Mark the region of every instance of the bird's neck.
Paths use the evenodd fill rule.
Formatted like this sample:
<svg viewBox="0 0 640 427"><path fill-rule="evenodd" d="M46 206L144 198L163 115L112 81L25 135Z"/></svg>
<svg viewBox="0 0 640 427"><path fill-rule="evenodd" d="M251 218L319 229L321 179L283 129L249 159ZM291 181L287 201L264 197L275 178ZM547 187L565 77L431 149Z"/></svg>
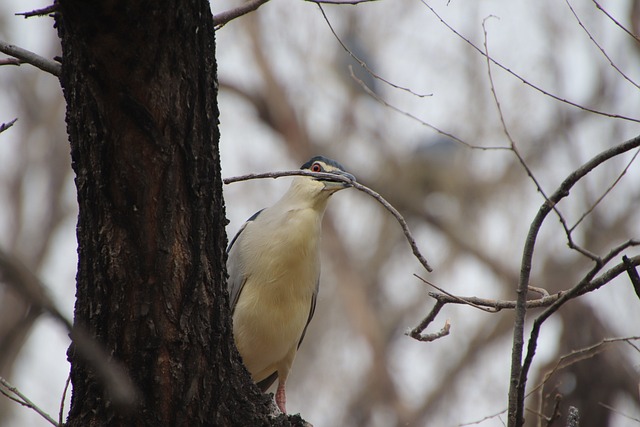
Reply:
<svg viewBox="0 0 640 427"><path fill-rule="evenodd" d="M322 217L326 208L330 194L322 191L322 183L315 181L311 181L305 177L297 177L292 183L289 189L277 203L278 206L286 207L290 210L313 209Z"/></svg>

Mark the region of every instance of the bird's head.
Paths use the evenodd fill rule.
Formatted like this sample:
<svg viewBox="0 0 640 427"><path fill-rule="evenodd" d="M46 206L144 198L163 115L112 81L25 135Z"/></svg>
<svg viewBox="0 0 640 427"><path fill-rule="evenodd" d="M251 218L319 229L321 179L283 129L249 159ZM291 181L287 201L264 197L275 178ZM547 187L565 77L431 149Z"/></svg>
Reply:
<svg viewBox="0 0 640 427"><path fill-rule="evenodd" d="M301 170L332 175L338 179L331 179L331 176L324 177L302 176L297 176L292 183L290 191L285 195L285 199L292 200L305 205L311 205L319 209L323 210L329 197L336 192L352 185L348 182L339 180L339 176L345 178L349 181L355 181L355 177L345 171L342 165L335 161L322 156L316 156L301 166Z"/></svg>
<svg viewBox="0 0 640 427"><path fill-rule="evenodd" d="M356 178L351 174L345 171L345 169L340 163L322 156L315 156L301 166L300 170L307 170L313 172L330 174L339 177L346 178L351 181L356 181ZM308 177L310 184L317 188L320 188L320 192L331 194L343 189L351 186L351 183L340 180L332 180L331 177Z"/></svg>

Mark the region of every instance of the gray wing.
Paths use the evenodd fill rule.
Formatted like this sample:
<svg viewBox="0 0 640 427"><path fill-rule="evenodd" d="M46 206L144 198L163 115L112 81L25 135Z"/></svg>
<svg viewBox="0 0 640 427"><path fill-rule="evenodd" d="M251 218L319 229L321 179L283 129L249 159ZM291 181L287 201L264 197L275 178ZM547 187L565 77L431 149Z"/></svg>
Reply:
<svg viewBox="0 0 640 427"><path fill-rule="evenodd" d="M316 302L319 288L319 275L316 281L316 286L314 292L312 296L309 315L307 321L307 322L304 328L300 339L298 343L298 348L299 348L306 333L308 326L314 315L316 306Z"/></svg>
<svg viewBox="0 0 640 427"><path fill-rule="evenodd" d="M232 313L233 313L243 287L246 282L246 277L239 271L238 258L237 254L231 252L234 245L238 240L248 224L255 220L264 209L262 209L250 217L242 226L232 240L226 251L228 256L227 263L227 270L229 277L227 282L228 290L230 297L230 306Z"/></svg>

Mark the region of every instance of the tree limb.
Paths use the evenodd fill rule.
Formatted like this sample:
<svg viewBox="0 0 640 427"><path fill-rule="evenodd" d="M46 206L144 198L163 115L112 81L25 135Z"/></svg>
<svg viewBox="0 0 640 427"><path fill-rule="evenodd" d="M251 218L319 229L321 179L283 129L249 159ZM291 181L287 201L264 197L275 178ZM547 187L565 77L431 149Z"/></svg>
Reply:
<svg viewBox="0 0 640 427"><path fill-rule="evenodd" d="M640 123L640 119L606 112L593 109L561 97L550 92L536 85L501 63L497 61L494 58L490 57L488 59L494 64L526 85L542 94L547 96L555 100L591 113L607 117L625 120ZM485 56L485 52L468 38L463 35L447 22L436 12L434 8L429 5L426 0L420 0L421 3L430 10L430 11L441 23L458 37L483 56Z"/></svg>
<svg viewBox="0 0 640 427"><path fill-rule="evenodd" d="M44 58L34 53L14 45L12 45L4 41L0 40L0 51L8 55L18 59L22 62L30 64L59 78L61 71L61 66L58 62Z"/></svg>
<svg viewBox="0 0 640 427"><path fill-rule="evenodd" d="M4 123L0 124L0 133L1 133L13 126L17 120L17 118L14 119L6 123Z"/></svg>
<svg viewBox="0 0 640 427"><path fill-rule="evenodd" d="M238 7L222 12L214 16L213 19L214 26L217 28L221 27L232 20L244 15L257 9L270 0L251 0Z"/></svg>
<svg viewBox="0 0 640 427"><path fill-rule="evenodd" d="M514 328L509 395L509 408L508 425L512 427L522 425L523 419L525 388L528 368L535 352L537 334L532 333L527 354L527 361L523 366L522 361L524 342L524 324L526 312L526 296L531 271L533 255L537 237L545 218L554 208L559 201L568 196L571 189L577 182L597 167L611 158L640 146L640 135L636 137L602 152L573 172L565 179L554 193L543 203L531 224L525 243L521 264L520 280L516 291L517 295L516 316L514 323ZM543 321L558 307L572 296L568 293L551 306L558 306L552 311L547 310L539 318L538 329ZM601 269L604 264L601 259L596 262L592 278ZM585 279L590 280L589 274Z"/></svg>
<svg viewBox="0 0 640 427"><path fill-rule="evenodd" d="M55 3L53 4L48 6L40 9L36 9L29 12L20 12L15 14L15 15L20 16L24 16L25 19L30 17L37 16L42 16L50 14L57 11L58 9L58 5L59 4Z"/></svg>
<svg viewBox="0 0 640 427"><path fill-rule="evenodd" d="M33 410L54 426L58 427L59 425L55 420L40 408L36 405L15 387L12 385L2 377L0 377L0 394L4 395L11 400Z"/></svg>
<svg viewBox="0 0 640 427"><path fill-rule="evenodd" d="M640 277L636 268L625 254L622 258L624 264L628 275L633 286L635 292L640 300Z"/></svg>

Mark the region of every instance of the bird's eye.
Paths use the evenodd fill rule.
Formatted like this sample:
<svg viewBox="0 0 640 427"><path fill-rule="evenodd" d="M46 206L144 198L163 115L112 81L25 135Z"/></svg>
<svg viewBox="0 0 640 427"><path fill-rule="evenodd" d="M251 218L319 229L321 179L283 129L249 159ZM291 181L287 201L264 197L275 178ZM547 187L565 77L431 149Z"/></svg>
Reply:
<svg viewBox="0 0 640 427"><path fill-rule="evenodd" d="M314 172L321 172L322 170L321 164L315 163L311 166L311 171Z"/></svg>

